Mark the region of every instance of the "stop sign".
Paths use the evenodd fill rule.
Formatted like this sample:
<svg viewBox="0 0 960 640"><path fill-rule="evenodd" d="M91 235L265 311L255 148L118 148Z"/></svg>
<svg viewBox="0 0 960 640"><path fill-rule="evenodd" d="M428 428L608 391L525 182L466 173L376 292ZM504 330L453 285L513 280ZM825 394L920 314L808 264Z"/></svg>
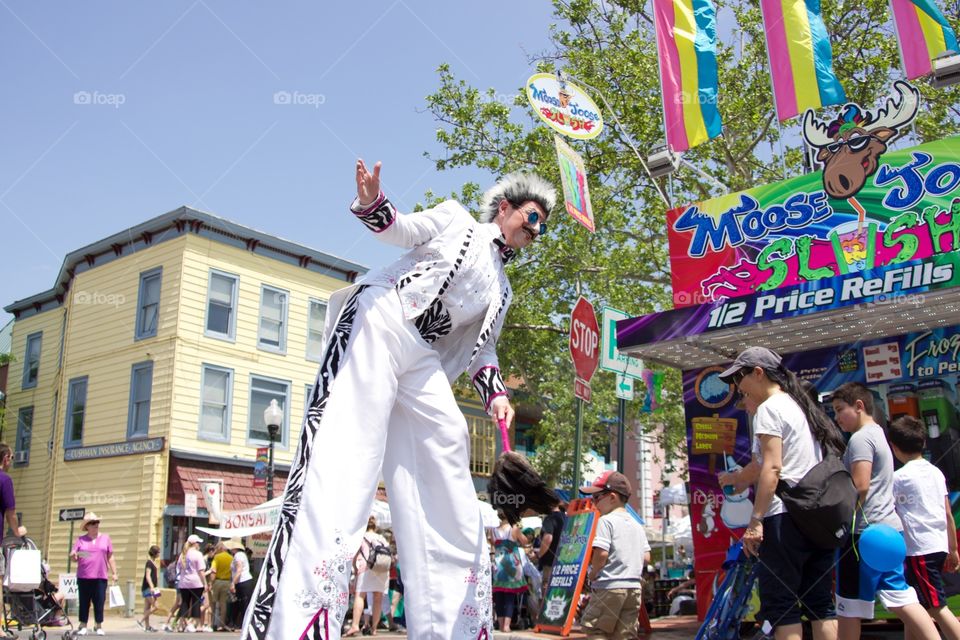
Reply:
<svg viewBox="0 0 960 640"><path fill-rule="evenodd" d="M594 374L599 362L599 355L600 332L594 309L590 302L581 296L574 306L571 316L569 347L577 376L588 382Z"/></svg>

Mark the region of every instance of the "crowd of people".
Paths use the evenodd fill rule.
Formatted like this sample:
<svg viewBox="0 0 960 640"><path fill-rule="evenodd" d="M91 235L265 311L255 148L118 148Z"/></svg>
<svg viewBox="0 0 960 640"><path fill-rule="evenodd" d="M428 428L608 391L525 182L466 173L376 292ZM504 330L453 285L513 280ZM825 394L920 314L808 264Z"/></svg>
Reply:
<svg viewBox="0 0 960 640"><path fill-rule="evenodd" d="M845 383L829 396L834 418L827 417L817 393L784 367L779 354L754 346L742 352L721 377L735 386L743 409L752 416L753 456L747 467L720 475L719 483L740 492L754 486L753 515L741 539L745 552L759 558L760 621L767 622L777 640L802 638L801 619L809 620L816 640L851 640L860 636L861 620L873 618L876 599L903 622L908 639L960 639L960 623L947 607L942 575L960 568L956 531L943 473L923 458L926 431L919 419L901 415L883 429L876 421L873 392L860 383ZM254 590L249 551L238 538L221 541L201 551L202 539L193 533L163 571L158 546L149 547L140 584L145 608L137 623L145 631L158 631L150 622L159 607L161 576L176 590L177 598L162 629L166 631L231 631L239 628ZM650 559L650 547L642 527L624 511L633 489L624 474L608 471L582 490L601 513L588 569L589 599L580 620L588 637L631 638L643 603L644 572ZM534 622L547 591L564 526L564 506L559 502L543 517L539 532L501 519L500 526L488 530L492 583L491 601L498 629L508 633L521 615ZM351 564L352 607L345 611L344 636L376 635L379 629L403 630L406 622L403 582L396 543L390 531L381 531L372 516ZM798 527L780 497L784 485L793 486L827 455L840 456L857 492L858 504L852 534L840 550L820 547ZM70 555L77 565L79 635L105 635L102 626L108 584L118 579L111 538L100 530L100 517L89 511ZM886 525L901 533L907 552L904 564L884 570L874 569L859 551L861 539L871 525ZM6 517L14 504L12 486L5 489L0 475L0 503ZM0 443L0 468L10 451ZM694 585L689 582L678 586L673 596Z"/></svg>
<svg viewBox="0 0 960 640"><path fill-rule="evenodd" d="M144 605L143 614L135 620L140 628L151 633L161 630L151 624L151 617L159 610L162 593L161 574L167 587L175 590L175 599L162 630L169 632L235 631L240 627L253 590L253 578L250 566L251 551L237 538L209 544L201 551L202 538L192 533L182 545L181 552L162 567L159 546L153 545L148 549L140 584ZM81 528L84 532L74 542L71 557L77 564L78 614L78 635L106 635L102 627L109 574L115 584L118 578L110 535L100 532L100 518L92 511L84 516ZM94 627L88 626L91 604L94 612ZM63 595L59 593L58 602L63 603Z"/></svg>
<svg viewBox="0 0 960 640"><path fill-rule="evenodd" d="M758 578L761 609L757 619L767 622L778 640L802 638L802 618L809 620L816 640L850 640L860 637L861 620L874 618L875 600L903 621L907 638L935 640L940 637L934 619L947 639L960 640L960 623L946 607L942 571L955 571L958 564L956 531L943 474L922 457L926 434L922 422L908 416L897 417L884 432L875 419L873 393L862 384L851 382L834 389L830 399L836 423L821 408L817 393L803 386L794 373L785 368L779 355L765 348L751 347L742 352L720 378L733 384L742 397L745 410L753 416L754 448L751 463L737 471L720 475L720 484L740 491L751 485L755 486L754 512L742 538L745 551L759 558ZM840 456L856 490L858 499L852 534L839 550L820 546L800 529L778 495L781 481L792 488L816 465L830 454ZM884 524L903 535L907 561L885 570L873 568L860 551L861 541L869 526ZM894 456L904 465L895 471ZM850 435L845 443L841 430Z"/></svg>

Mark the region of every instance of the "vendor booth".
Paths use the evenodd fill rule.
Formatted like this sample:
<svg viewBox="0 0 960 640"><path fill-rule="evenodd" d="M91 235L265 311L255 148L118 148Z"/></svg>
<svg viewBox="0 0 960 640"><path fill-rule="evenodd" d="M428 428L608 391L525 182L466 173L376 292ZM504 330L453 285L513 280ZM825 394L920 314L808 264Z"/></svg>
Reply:
<svg viewBox="0 0 960 640"><path fill-rule="evenodd" d="M752 512L752 491L724 496L716 474L748 464L751 457L751 437L747 415L736 407L735 389L717 376L744 347L760 345L780 352L787 367L816 386L822 398L847 380L864 383L873 391L886 418L909 413L927 424L929 456L943 471L953 492L960 490L960 414L957 390L960 356L960 138L955 137L894 151L882 144L856 162L838 168L830 163L844 152L852 154L869 143L867 134L856 144L836 138L837 155L818 154L827 169L778 183L674 209L667 214L675 309L618 322L617 343L621 352L682 370L689 457L691 519L698 594L712 594L713 580L731 542L741 536ZM909 124L902 116L912 88L899 83L900 104L891 99L884 108L901 114L899 129ZM843 129L806 122L808 145L816 133ZM710 599L699 598L699 615L704 616ZM864 112L866 119L883 117L882 110ZM837 194L838 179L853 187Z"/></svg>

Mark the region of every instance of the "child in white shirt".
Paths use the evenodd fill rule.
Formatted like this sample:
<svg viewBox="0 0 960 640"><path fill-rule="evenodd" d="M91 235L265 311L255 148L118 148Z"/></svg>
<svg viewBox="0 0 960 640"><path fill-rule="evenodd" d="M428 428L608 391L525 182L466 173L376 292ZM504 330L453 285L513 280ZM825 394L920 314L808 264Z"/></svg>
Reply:
<svg viewBox="0 0 960 640"><path fill-rule="evenodd" d="M922 457L925 440L925 430L922 422L911 416L900 416L889 426L888 437L893 453L903 466L894 473L893 491L896 510L902 521L907 552L905 570L907 582L916 590L919 600L938 624L943 635L949 640L960 640L960 623L947 606L942 573L956 571L959 563L956 529L943 472Z"/></svg>

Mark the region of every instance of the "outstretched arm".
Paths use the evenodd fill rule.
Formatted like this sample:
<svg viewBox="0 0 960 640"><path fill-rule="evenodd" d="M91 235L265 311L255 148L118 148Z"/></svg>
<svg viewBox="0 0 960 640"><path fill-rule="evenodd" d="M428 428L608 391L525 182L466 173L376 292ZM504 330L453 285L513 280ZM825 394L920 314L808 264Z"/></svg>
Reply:
<svg viewBox="0 0 960 640"><path fill-rule="evenodd" d="M426 242L437 235L448 226L458 212L465 216L470 216L458 203L444 203L431 209L408 215L399 215L395 207L385 196L382 190L380 177L381 163L377 161L371 173L362 159L358 159L356 165L357 196L350 208L354 215L369 229L378 235L381 240L390 244L406 248L411 248Z"/></svg>

